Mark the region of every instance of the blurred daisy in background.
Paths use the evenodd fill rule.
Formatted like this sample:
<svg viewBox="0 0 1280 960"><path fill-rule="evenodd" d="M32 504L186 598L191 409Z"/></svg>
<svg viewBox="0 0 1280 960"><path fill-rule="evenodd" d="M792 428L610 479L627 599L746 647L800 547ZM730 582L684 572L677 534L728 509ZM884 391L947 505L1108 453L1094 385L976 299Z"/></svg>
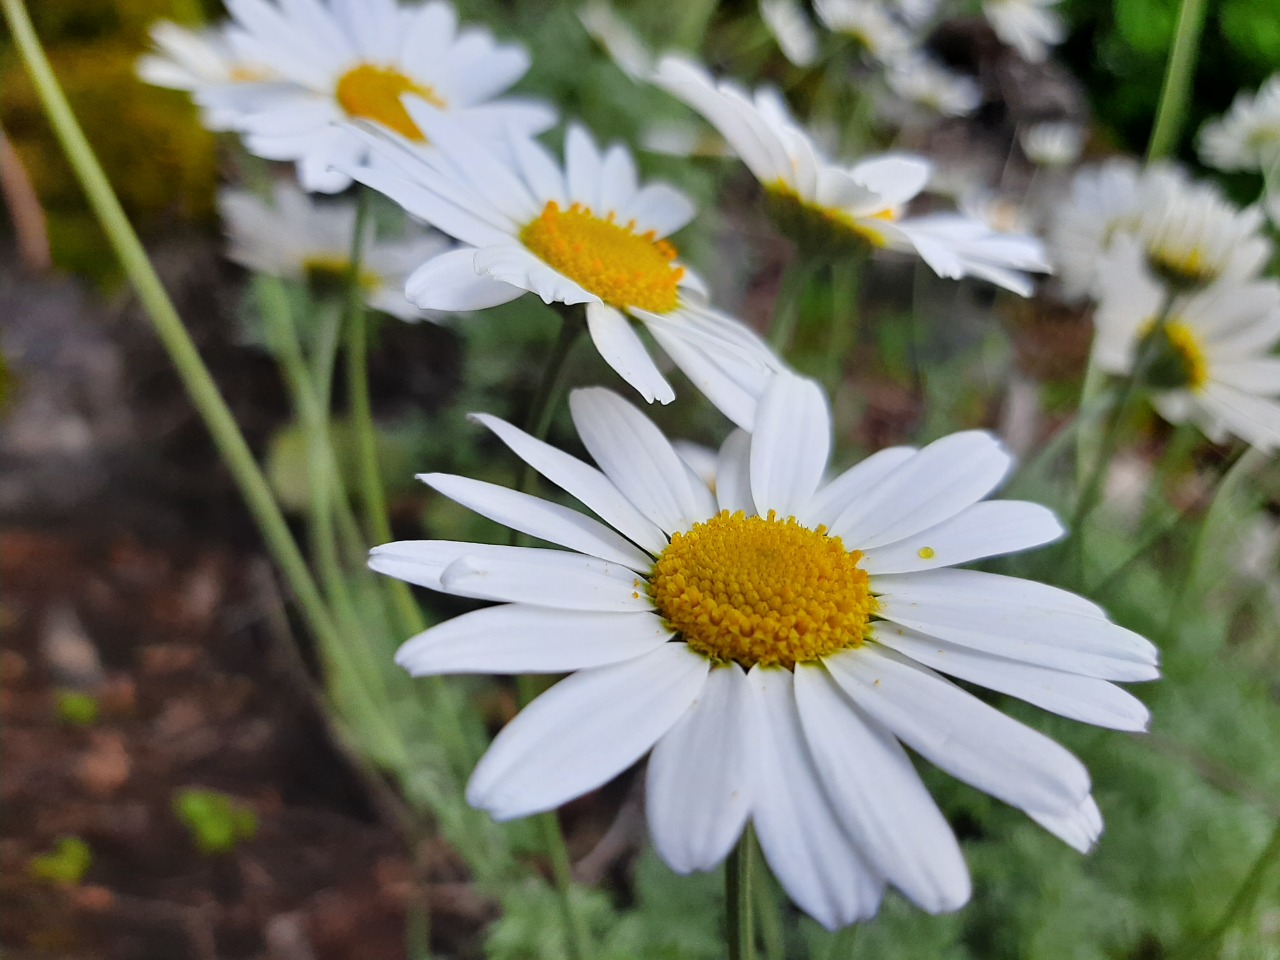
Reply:
<svg viewBox="0 0 1280 960"><path fill-rule="evenodd" d="M1061 43L1066 36L1066 27L1060 15L1053 8L1060 0L984 0L982 6L983 14L1001 41L1014 49L1027 61L1038 63L1046 59L1050 49Z"/></svg>
<svg viewBox="0 0 1280 960"><path fill-rule="evenodd" d="M245 61L238 57L227 38L225 29L216 27L195 31L167 21L158 21L152 25L149 32L155 51L139 57L136 68L139 79L152 85L184 91L199 100L206 89L242 83L271 81L275 72L264 62ZM231 130L235 113L206 107L203 112L203 123L209 130Z"/></svg>
<svg viewBox="0 0 1280 960"><path fill-rule="evenodd" d="M515 163L508 167L454 119L423 102L409 100L406 107L438 149L417 151L412 144L365 131L363 136L380 158L376 166L351 171L356 178L390 197L415 216L457 238L466 246L429 260L409 277L406 292L410 300L425 309L470 310L496 306L532 291L547 303L584 304L588 332L603 359L649 402L669 403L676 395L630 322L639 321L688 378L727 416L740 426L750 426L764 381L782 364L748 327L710 307L704 285L680 260L677 247L666 238L692 220L696 210L687 196L661 182L640 187L632 155L619 144L601 152L583 128L571 125L566 138L564 167L533 140L513 137L509 146Z"/></svg>
<svg viewBox="0 0 1280 960"><path fill-rule="evenodd" d="M468 801L502 821L550 810L606 783L649 753L646 810L657 853L678 873L713 869L752 823L772 871L796 904L830 929L873 916L890 884L930 913L955 910L969 900L971 883L956 839L917 775L904 745L954 776L1014 806L1080 851L1089 850L1103 828L1086 769L1070 752L945 679L936 670L1078 720L1120 730L1143 730L1149 716L1141 703L1112 683L1156 678L1156 649L1082 597L1031 581L952 567L1054 541L1064 532L1050 510L1024 501L982 502L1007 476L1012 458L982 431L953 434L923 448L890 447L824 483L831 438L831 414L817 385L784 372L773 379L761 402L753 434L736 431L718 452L714 494L646 416L608 390L575 390L570 405L575 426L598 470L491 416L476 417L528 464L593 510L603 522L551 502L457 475L427 474L421 480L483 516L566 550L412 540L374 548L371 568L434 590L501 604L458 617L408 640L396 660L413 674L571 672L506 725L478 764L467 788Z"/></svg>
<svg viewBox="0 0 1280 960"><path fill-rule="evenodd" d="M828 30L855 41L861 49L874 59L883 63L908 52L915 45L915 38L910 30L896 18L890 8L877 0L815 0L814 9L820 21Z"/></svg>
<svg viewBox="0 0 1280 960"><path fill-rule="evenodd" d="M1065 167L1074 164L1079 158L1085 143L1086 131L1081 124L1070 121L1054 121L1031 124L1020 128L1018 132L1019 144L1028 160L1040 167Z"/></svg>
<svg viewBox="0 0 1280 960"><path fill-rule="evenodd" d="M219 208L228 240L228 258L249 269L271 276L309 282L317 289L341 290L347 285L356 213L354 202L314 199L291 183L277 183L271 203L246 190L228 189L219 194ZM358 279L367 305L404 320L439 319L439 315L421 311L404 297L404 282L411 271L425 260L453 248L444 236L412 229L403 239L375 241L373 225L369 225Z"/></svg>
<svg viewBox="0 0 1280 960"><path fill-rule="evenodd" d="M939 213L904 219L905 207L925 189L932 167L924 158L905 154L888 154L863 160L848 167L832 163L820 154L809 136L794 123L780 95L770 89L758 89L753 97L732 83L715 83L705 71L687 60L668 56L661 61L654 82L691 106L719 130L765 189L770 211L781 229L811 254L830 257L872 246L918 254L938 275L953 279L969 276L984 278L1023 295L1031 293L1032 282L1022 271L1043 272L1049 270L1040 240L1028 235L995 233L983 223L961 213Z"/></svg>
<svg viewBox="0 0 1280 960"><path fill-rule="evenodd" d="M1144 251L1133 237L1118 238L1099 272L1099 301L1095 316L1096 333L1094 351L1100 369L1118 375L1130 375L1142 357L1141 378L1152 392L1152 404L1170 423L1193 422L1217 443L1233 434L1267 453L1280 447L1280 357L1273 352L1280 339L1280 285L1273 280L1222 280L1192 293L1180 293L1163 285L1151 271Z"/></svg>
<svg viewBox="0 0 1280 960"><path fill-rule="evenodd" d="M416 143L425 143L425 138L400 101L407 93L426 100L469 126L477 134L500 142L511 131L532 135L549 128L557 119L551 107L531 101L493 99L525 74L530 59L521 45L497 43L486 28L459 28L453 7L441 0L403 9L393 0L306 0L278 3L269 0L227 0L232 20L225 32L232 51L243 63L269 62L276 73L273 80L206 87L198 92L199 103L225 117L244 135L246 147L259 157L297 162L299 180L307 190L331 193L343 190L352 182L348 175L332 168L363 162L366 147L335 121L360 120L378 124Z"/></svg>
<svg viewBox="0 0 1280 960"><path fill-rule="evenodd" d="M794 0L760 0L759 7L761 18L774 37L784 55L794 65L804 67L811 65L817 58L819 50L818 40L814 28L801 6Z"/></svg>
<svg viewBox="0 0 1280 960"><path fill-rule="evenodd" d="M913 50L892 59L885 74L887 82L892 92L907 103L922 107L931 114L951 117L968 116L983 102L980 86L970 77L951 71L923 52ZM900 125L902 121L897 109L892 107L882 112L887 119Z"/></svg>
<svg viewBox="0 0 1280 960"><path fill-rule="evenodd" d="M1228 112L1220 118L1207 122L1201 130L1198 143L1200 156L1207 165L1223 171L1247 170L1274 173L1280 165L1280 73L1269 78L1254 95L1244 92L1238 93Z"/></svg>

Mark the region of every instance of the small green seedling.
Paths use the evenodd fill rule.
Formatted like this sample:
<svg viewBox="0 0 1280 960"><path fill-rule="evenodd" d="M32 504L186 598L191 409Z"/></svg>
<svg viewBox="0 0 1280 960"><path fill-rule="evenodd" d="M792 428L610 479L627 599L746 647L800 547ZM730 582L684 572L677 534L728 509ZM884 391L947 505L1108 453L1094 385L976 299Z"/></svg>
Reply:
<svg viewBox="0 0 1280 960"><path fill-rule="evenodd" d="M210 855L230 852L241 842L252 838L256 833L258 825L256 814L248 805L220 792L201 788L187 788L175 792L173 800L173 810L190 832L197 848L201 853Z"/></svg>
<svg viewBox="0 0 1280 960"><path fill-rule="evenodd" d="M52 851L34 856L29 861L27 867L28 875L36 879L64 886L74 886L80 883L92 863L92 855L89 846L77 836L64 836L58 839Z"/></svg>

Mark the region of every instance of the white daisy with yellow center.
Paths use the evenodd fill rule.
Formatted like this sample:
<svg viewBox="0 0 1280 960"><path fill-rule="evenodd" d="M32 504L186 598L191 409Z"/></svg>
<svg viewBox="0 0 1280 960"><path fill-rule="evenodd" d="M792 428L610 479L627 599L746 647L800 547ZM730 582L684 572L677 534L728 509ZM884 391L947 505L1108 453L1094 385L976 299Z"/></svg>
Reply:
<svg viewBox="0 0 1280 960"><path fill-rule="evenodd" d="M1021 271L1043 272L1048 269L1040 242L1032 236L996 233L980 222L959 213L944 213L904 219L905 206L925 189L932 169L927 161L916 156L892 154L868 159L847 167L828 162L818 151L811 138L794 123L778 93L764 88L752 95L730 83L716 84L704 70L687 60L668 55L660 63L653 81L684 101L716 127L764 187L771 212L781 228L816 256L836 257L867 245L917 253L939 276L955 279L967 276L983 278L1026 296L1033 284Z"/></svg>
<svg viewBox="0 0 1280 960"><path fill-rule="evenodd" d="M1262 84L1255 95L1240 91L1225 115L1208 123L1201 129L1198 143L1200 155L1206 164L1220 170L1255 170L1274 176L1280 169L1280 74L1275 74Z"/></svg>
<svg viewBox="0 0 1280 960"><path fill-rule="evenodd" d="M1140 357L1144 357L1144 382L1152 391L1152 403L1163 417L1173 423L1193 421L1216 443L1233 434L1264 451L1280 450L1280 358L1274 354L1280 339L1280 284L1273 280L1220 281L1193 293L1179 293L1166 287L1150 272L1143 250L1132 237L1118 238L1099 273L1099 302L1095 315L1096 334L1094 348L1098 368L1117 375L1129 375Z"/></svg>
<svg viewBox="0 0 1280 960"><path fill-rule="evenodd" d="M224 28L216 27L196 32L169 21L159 21L152 25L149 32L155 50L138 58L136 69L140 79L155 86L185 91L198 100L204 90L243 83L270 81L275 73L267 64L241 60L231 47ZM206 107L202 116L204 125L211 130L233 130L236 113Z"/></svg>
<svg viewBox="0 0 1280 960"><path fill-rule="evenodd" d="M798 905L830 929L872 916L890 884L931 913L956 909L970 897L970 882L957 842L917 775L903 745L967 782L1022 810L1074 847L1087 851L1103 826L1086 770L1069 752L941 677L934 669L1082 721L1125 730L1144 729L1148 711L1111 680L1150 680L1157 675L1155 648L1079 596L1034 582L951 567L1055 540L1063 530L1048 509L1025 502L981 502L1010 470L1010 456L985 432L956 433L921 449L891 448L824 482L832 421L818 386L784 372L774 378L761 401L754 433L735 432L719 451L714 492L687 467L653 422L613 393L598 388L575 391L570 404L575 425L598 470L491 416L476 417L533 468L587 506L597 517L477 480L436 473L421 477L433 488L485 516L566 550L427 541L388 543L370 555L373 569L432 589L502 604L459 617L408 640L396 660L413 674L572 672L522 711L498 736L470 778L467 799L501 821L549 810L604 784L649 753L646 808L654 843L661 857L678 872L713 869L751 821L775 876Z"/></svg>
<svg viewBox="0 0 1280 960"><path fill-rule="evenodd" d="M1015 49L1027 61L1037 63L1044 61L1048 56L1049 50L1062 42L1066 34L1065 24L1059 14L1052 9L1060 0L984 0L982 7L984 15L1000 40Z"/></svg>
<svg viewBox="0 0 1280 960"><path fill-rule="evenodd" d="M630 321L637 320L698 388L735 423L749 428L759 393L781 363L763 341L741 323L709 307L703 285L683 263L668 236L693 219L694 206L682 193L661 182L640 187L632 155L619 144L601 152L581 126L568 128L563 169L539 144L525 138L510 139L510 166L450 118L423 102L405 99L411 117L426 130L437 150L422 151L405 142L363 133L382 162L351 171L356 178L390 197L412 214L458 239L465 247L428 261L410 276L405 293L423 309L466 311L499 305L531 291L548 303L584 304L587 327L596 348L613 369L649 402L670 403L675 394Z"/></svg>
<svg viewBox="0 0 1280 960"><path fill-rule="evenodd" d="M339 192L351 184L350 176L333 168L363 162L365 147L336 121L358 120L374 123L420 143L426 140L400 101L407 93L427 100L497 142L513 131L532 136L555 123L555 113L544 105L527 101L493 99L527 72L529 57L520 45L498 44L487 30L473 27L459 29L454 8L443 0L402 7L394 0L228 0L227 7L233 19L225 30L232 52L242 61L271 64L275 75L267 81L214 86L197 91L197 102L230 118L251 152L269 159L297 161L299 180L310 191Z"/></svg>
<svg viewBox="0 0 1280 960"><path fill-rule="evenodd" d="M228 241L227 257L253 271L288 279L308 281L321 289L340 290L347 284L356 210L353 202L336 199L315 199L291 183L277 183L270 202L248 191L231 189L219 193L219 209ZM419 263L454 247L442 234L411 228L401 238L376 240L371 223L364 244L360 282L366 304L406 321L442 319L439 314L426 313L407 300L404 294L405 279Z"/></svg>

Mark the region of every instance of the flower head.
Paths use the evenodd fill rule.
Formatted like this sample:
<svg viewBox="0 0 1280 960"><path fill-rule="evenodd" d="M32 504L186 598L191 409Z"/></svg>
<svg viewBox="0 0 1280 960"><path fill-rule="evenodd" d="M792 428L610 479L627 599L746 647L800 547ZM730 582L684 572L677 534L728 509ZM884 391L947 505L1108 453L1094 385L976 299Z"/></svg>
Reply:
<svg viewBox="0 0 1280 960"><path fill-rule="evenodd" d="M499 45L484 28L459 28L453 7L443 0L403 8L394 0L311 0L278 3L272 0L227 0L233 22L225 33L232 50L242 61L271 63L275 75L268 81L208 87L199 92L199 103L224 115L244 135L247 147L260 157L297 162L300 182L311 191L336 192L350 186L350 176L332 168L360 163L366 154L362 143L334 122L357 119L375 123L418 142L426 139L401 103L405 94L420 97L451 113L478 133L500 141L512 128L527 135L542 131L556 122L554 112L539 103L492 99L519 79L529 67L528 55L517 45Z"/></svg>
<svg viewBox="0 0 1280 960"><path fill-rule="evenodd" d="M1151 271L1141 248L1132 238L1120 237L1100 272L1094 353L1101 369L1117 374L1129 374L1142 357L1142 376L1158 412L1171 422L1195 421L1212 440L1220 441L1232 433L1266 452L1280 448L1280 360L1273 351L1280 338L1280 285L1272 280L1222 280L1197 291L1179 293L1166 287Z"/></svg>
<svg viewBox="0 0 1280 960"><path fill-rule="evenodd" d="M920 449L886 449L827 482L831 422L824 397L815 384L782 372L763 395L753 434L735 432L719 451L714 492L688 468L652 421L608 390L578 390L570 397L573 420L599 470L489 416L477 417L529 464L602 519L463 476L424 475L433 488L480 513L566 550L430 541L392 543L372 551L373 569L437 590L501 603L435 627L406 642L396 659L412 673L573 672L523 710L498 736L470 778L467 799L502 820L551 809L607 782L649 752L646 807L656 850L677 871L709 870L722 860L750 819L770 866L794 901L829 928L874 915L888 884L931 912L957 909L971 890L956 840L917 775L902 745L973 785L1017 807L1075 847L1087 850L1102 830L1087 771L1069 752L944 679L936 670L1083 721L1120 729L1143 729L1148 715L1140 703L1109 681L1155 678L1155 649L1079 596L1029 581L951 567L1055 540L1063 531L1049 510L1027 502L981 502L1006 476L1011 459L987 433L958 433Z"/></svg>
<svg viewBox="0 0 1280 960"><path fill-rule="evenodd" d="M1060 0L984 0L982 7L984 15L1001 41L1017 50L1025 60L1036 63L1046 60L1050 48L1061 43L1065 36L1065 26L1060 16L1052 9Z"/></svg>
<svg viewBox="0 0 1280 960"><path fill-rule="evenodd" d="M914 50L890 60L886 74L886 79L891 90L900 98L936 114L949 117L965 116L973 112L982 102L981 89L972 78L949 70L924 53Z"/></svg>
<svg viewBox="0 0 1280 960"><path fill-rule="evenodd" d="M292 184L278 183L270 203L247 191L228 189L219 194L219 207L229 242L228 257L247 268L269 275L293 279L306 279L321 286L346 284L356 212L354 204L339 200L315 200ZM410 303L403 294L405 277L422 261L451 249L452 244L440 234L414 231L400 239L366 243L359 279L367 305L405 320L437 319L439 314L428 314ZM371 228L367 241L373 241Z"/></svg>
<svg viewBox="0 0 1280 960"><path fill-rule="evenodd" d="M853 39L871 57L880 62L887 62L908 52L915 43L911 33L880 0L815 0L815 10L822 23L831 31Z"/></svg>
<svg viewBox="0 0 1280 960"><path fill-rule="evenodd" d="M865 159L847 168L830 162L820 154L810 137L794 123L778 93L763 88L752 96L731 83L716 84L703 70L688 61L667 56L659 65L654 81L690 105L721 132L765 189L771 213L783 230L816 255L830 257L868 246L915 252L941 276L955 279L972 275L994 280L1024 295L1030 291L1030 281L1020 271L1047 271L1040 242L1029 236L996 234L978 222L954 213L908 219L905 207L924 189L932 169L925 159L900 153Z"/></svg>
<svg viewBox="0 0 1280 960"><path fill-rule="evenodd" d="M1205 163L1221 170L1257 170L1272 173L1280 164L1280 74L1276 74L1263 83L1255 95L1239 92L1225 116L1205 124L1200 133L1199 152Z"/></svg>
<svg viewBox="0 0 1280 960"><path fill-rule="evenodd" d="M764 381L781 363L752 330L709 307L701 281L680 261L678 248L667 238L691 219L695 208L683 194L660 182L640 187L632 155L619 144L601 152L582 127L571 126L566 139L566 162L563 168L539 145L522 137L511 139L511 165L501 160L449 118L424 103L408 101L411 116L426 129L438 149L427 152L374 136L366 137L386 163L352 171L355 176L467 245L424 263L408 280L406 295L424 309L473 310L508 302L528 291L538 294L546 303L585 304L588 330L602 357L650 402L670 402L675 394L629 321L638 321L702 391L735 423L749 425Z"/></svg>
<svg viewBox="0 0 1280 960"><path fill-rule="evenodd" d="M194 31L167 21L158 21L149 28L154 51L139 57L136 68L139 78L152 85L189 92L198 100L206 90L246 83L260 83L272 80L276 73L267 63L242 60L233 50L224 27ZM235 113L206 107L203 113L203 123L211 130L233 129Z"/></svg>

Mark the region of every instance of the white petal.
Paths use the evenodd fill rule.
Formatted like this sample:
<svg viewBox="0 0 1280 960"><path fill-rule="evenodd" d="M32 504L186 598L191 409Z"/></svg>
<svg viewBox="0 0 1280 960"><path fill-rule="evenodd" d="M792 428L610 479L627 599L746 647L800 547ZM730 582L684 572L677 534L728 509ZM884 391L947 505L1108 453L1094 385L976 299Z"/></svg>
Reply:
<svg viewBox="0 0 1280 960"><path fill-rule="evenodd" d="M765 859L791 899L826 928L835 929L875 915L883 895L884 880L865 859L846 832L824 788L804 735L796 707L792 673L784 669L763 669L757 666L747 676L756 688L762 714L761 734L757 747L757 786L752 816Z"/></svg>
<svg viewBox="0 0 1280 960"><path fill-rule="evenodd" d="M1158 677L1157 651L1145 638L1092 613L1050 605L1058 602L1052 587L1029 592L1013 578L990 579L995 575L959 570L939 570L900 575L873 576L870 589L878 595L878 614L885 619L958 644L995 655L1081 675L1116 680L1146 680Z"/></svg>
<svg viewBox="0 0 1280 960"><path fill-rule="evenodd" d="M1119 730L1142 731L1148 727L1149 711L1137 698L1110 682L1007 659L927 636L900 626L883 623L874 625L871 636L875 641L940 672L1026 701L1048 711L1083 722Z"/></svg>
<svg viewBox="0 0 1280 960"><path fill-rule="evenodd" d="M418 540L393 542L374 547L369 553L368 564L371 570L440 592L444 590L440 578L446 568L463 554L470 553L482 556L499 555L516 548L457 541Z"/></svg>
<svg viewBox="0 0 1280 960"><path fill-rule="evenodd" d="M600 299L540 259L522 245L508 241L502 244L478 248L475 252L474 265L476 272L495 281L501 281L536 294L547 304L558 302L567 304L590 303Z"/></svg>
<svg viewBox="0 0 1280 960"><path fill-rule="evenodd" d="M592 208L598 214L598 192L601 175L601 157L593 140L583 127L575 123L570 125L565 139L566 175L569 200Z"/></svg>
<svg viewBox="0 0 1280 960"><path fill-rule="evenodd" d="M1103 831L1103 823L1100 811L1093 797L1089 796L1073 811L1068 814L1046 814L1028 810L1029 816L1039 824L1081 853L1088 853Z"/></svg>
<svg viewBox="0 0 1280 960"><path fill-rule="evenodd" d="M829 527L835 518L858 502L872 490L891 472L917 452L915 447L900 446L881 450L864 459L818 489L811 500L796 517L811 527L823 523Z"/></svg>
<svg viewBox="0 0 1280 960"><path fill-rule="evenodd" d="M685 644L669 643L640 658L573 674L537 698L500 732L473 772L465 794L469 803L502 821L549 810L600 786L633 764L680 719L697 697L705 681L711 662L689 651Z"/></svg>
<svg viewBox="0 0 1280 960"><path fill-rule="evenodd" d="M825 397L820 387L813 381L783 371L772 379L758 406L752 438L750 458L751 488L756 508L762 515L776 509L780 520L793 516L808 504L820 482L829 457L831 438L831 418Z"/></svg>
<svg viewBox="0 0 1280 960"><path fill-rule="evenodd" d="M915 666L895 653L868 645L825 659L828 671L855 703L925 758L953 776L1020 809L1061 815L1073 811L1090 792L1089 775L1081 763L1055 741L1017 722L923 667Z"/></svg>
<svg viewBox="0 0 1280 960"><path fill-rule="evenodd" d="M647 402L670 403L675 397L674 391L657 367L628 320L619 310L603 303L588 303L586 309L588 330L598 351L614 371L643 396Z"/></svg>
<svg viewBox="0 0 1280 960"><path fill-rule="evenodd" d="M461 312L487 308L510 302L527 292L519 287L479 275L474 268L475 249L468 247L439 254L412 272L406 281L405 298L423 309Z"/></svg>
<svg viewBox="0 0 1280 960"><path fill-rule="evenodd" d="M750 479L750 460L751 436L747 431L739 429L730 434L721 447L717 458L715 488L719 508L734 513L741 511L748 516L756 515L755 506L751 496Z"/></svg>
<svg viewBox="0 0 1280 960"><path fill-rule="evenodd" d="M463 614L408 639L396 653L395 662L414 676L472 673L494 674L561 673L605 665L639 657L667 642L672 633L651 613L624 614L552 609L522 604L504 604Z"/></svg>
<svg viewBox="0 0 1280 960"><path fill-rule="evenodd" d="M693 219L696 209L690 199L673 187L663 183L651 183L640 189L633 199L619 213L619 219L623 224L634 218L637 232L644 233L652 230L658 238L663 238L680 229Z"/></svg>
<svg viewBox="0 0 1280 960"><path fill-rule="evenodd" d="M733 376L726 368L731 365L726 357L718 360L710 356L705 349L670 331L650 324L650 333L695 387L722 413L736 425L744 429L750 429L754 421L758 397L742 385L740 377Z"/></svg>
<svg viewBox="0 0 1280 960"><path fill-rule="evenodd" d="M689 529L695 521L707 519L697 513L697 502L691 492L688 478L678 455L662 433L645 415L616 394L601 387L574 390L569 399L572 418L585 447L603 471L629 500L667 533Z"/></svg>
<svg viewBox="0 0 1280 960"><path fill-rule="evenodd" d="M519 602L564 609L625 612L652 610L652 604L642 579L626 567L578 554L555 550L512 547L501 553L497 548L484 554L464 553L446 567L439 577L444 591L460 596L504 602Z"/></svg>
<svg viewBox="0 0 1280 960"><path fill-rule="evenodd" d="M611 526L655 557L667 547L666 536L600 471L499 419L488 414L472 414L471 418L489 428L518 456L546 478L579 500Z"/></svg>
<svg viewBox="0 0 1280 960"><path fill-rule="evenodd" d="M1061 538L1066 532L1052 511L1040 505L1021 501L988 501L974 504L935 526L902 540L866 550L861 566L872 574L894 574L939 568L1029 549Z"/></svg>
<svg viewBox="0 0 1280 960"><path fill-rule="evenodd" d="M618 214L630 204L637 191L637 175L634 161L629 151L619 144L614 144L606 150L603 156L595 210L599 215L604 216L611 212ZM624 224L628 221L620 216L617 218Z"/></svg>
<svg viewBox="0 0 1280 960"><path fill-rule="evenodd" d="M968 873L957 840L898 742L882 727L863 715L848 699L821 665L797 665L794 676L796 701L806 738L828 796L832 798L846 828L868 860L893 884L919 906L932 914L957 909L969 899L971 888Z"/></svg>
<svg viewBox="0 0 1280 960"><path fill-rule="evenodd" d="M455 475L437 473L417 475L419 479L451 499L502 525L581 553L622 564L637 572L645 572L653 566L652 559L605 525L572 509L494 484Z"/></svg>
<svg viewBox="0 0 1280 960"><path fill-rule="evenodd" d="M565 177L551 154L538 142L525 137L511 135L508 139L512 153L535 197L543 203L553 201L563 208L568 206Z"/></svg>
<svg viewBox="0 0 1280 960"><path fill-rule="evenodd" d="M887 475L880 484L846 509L831 525L830 535L842 537L849 548L864 550L899 540L939 523L990 493L1008 473L1012 460L993 436L980 431L967 431L950 435L928 445Z"/></svg>
<svg viewBox="0 0 1280 960"><path fill-rule="evenodd" d="M731 664L712 668L699 696L684 717L655 745L648 766L646 789L646 813L655 848L664 861L679 874L711 869L726 857L743 830L754 795L755 764L753 755L759 738L760 711L754 690L741 667Z"/></svg>
<svg viewBox="0 0 1280 960"><path fill-rule="evenodd" d="M411 175L390 169L397 161L391 158L386 166L361 166L344 171L356 180L389 197L415 217L470 245L486 245L510 242L515 226L491 209L477 208L449 199L450 182L420 161L414 168ZM393 157L396 148L380 137L358 129L354 132L363 136L380 158Z"/></svg>

